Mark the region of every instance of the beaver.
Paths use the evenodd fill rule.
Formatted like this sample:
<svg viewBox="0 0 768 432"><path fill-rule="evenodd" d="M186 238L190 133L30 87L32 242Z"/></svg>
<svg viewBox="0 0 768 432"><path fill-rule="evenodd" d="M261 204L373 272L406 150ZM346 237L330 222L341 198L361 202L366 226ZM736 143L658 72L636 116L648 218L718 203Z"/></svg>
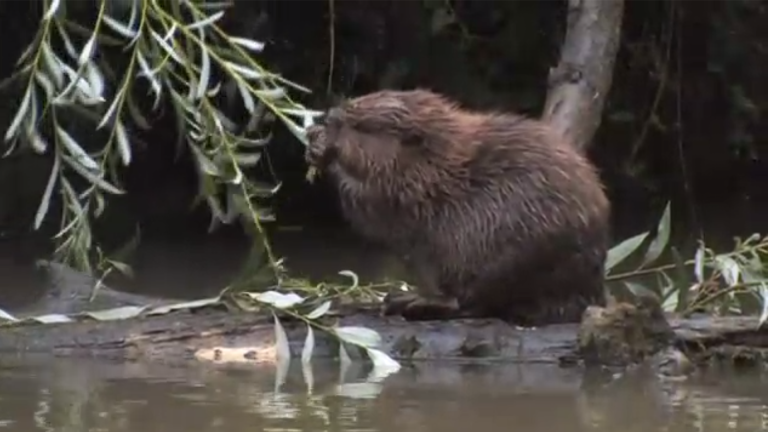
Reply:
<svg viewBox="0 0 768 432"><path fill-rule="evenodd" d="M572 144L544 121L513 113L470 110L440 94L419 87L413 90L383 90L352 98L328 110L322 122L308 128L307 162L330 177L339 195L342 213L354 230L370 240L384 244L401 257L407 255L417 292L399 291L386 295L383 314L400 315L409 320L495 317L523 326L577 322L588 305L605 306L604 264L610 239L609 228L610 205L596 169Z"/></svg>

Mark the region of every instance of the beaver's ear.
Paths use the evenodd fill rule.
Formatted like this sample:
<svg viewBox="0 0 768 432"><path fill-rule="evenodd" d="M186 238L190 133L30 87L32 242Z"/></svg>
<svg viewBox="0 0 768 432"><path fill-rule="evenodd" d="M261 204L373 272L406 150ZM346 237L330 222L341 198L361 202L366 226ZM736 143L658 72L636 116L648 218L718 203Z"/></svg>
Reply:
<svg viewBox="0 0 768 432"><path fill-rule="evenodd" d="M343 111L337 107L333 107L323 116L323 124L326 126L335 127L339 127L343 124L344 118Z"/></svg>

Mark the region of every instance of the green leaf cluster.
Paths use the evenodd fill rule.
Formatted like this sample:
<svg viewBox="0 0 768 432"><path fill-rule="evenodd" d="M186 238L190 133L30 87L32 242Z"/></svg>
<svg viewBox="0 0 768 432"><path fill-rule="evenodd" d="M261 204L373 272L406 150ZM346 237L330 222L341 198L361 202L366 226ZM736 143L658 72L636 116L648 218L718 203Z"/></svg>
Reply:
<svg viewBox="0 0 768 432"><path fill-rule="evenodd" d="M35 37L18 60L14 79L23 83L19 106L3 137L10 153L20 148L53 155L52 169L33 224L37 230L49 214L54 197L58 196L62 203L61 227L55 238L59 244L54 258L91 272L94 257L104 256L93 239L90 223L104 212L108 195L123 194L118 168L131 164L135 148L132 131L151 128L150 115L169 103L173 110L180 138L179 145L193 155L201 180L200 198L212 211L212 226L240 219L253 226L266 246L271 263L275 263L260 223L272 217L257 199L272 196L281 184L262 185L246 177L246 170L258 164L272 135L262 133L268 116L279 119L300 141L307 143L303 132L321 113L309 110L291 99L288 90L310 91L269 71L253 58L265 48L264 42L228 35L219 25L230 4L188 0L130 0L92 3L98 9L92 25L86 28L66 10L69 3L58 0L44 0L44 11ZM244 107L251 119L247 128L240 128L223 110L229 93ZM107 134L101 148L91 149L83 142L95 132ZM128 64L118 70L105 52L118 49ZM149 94L140 93L143 84Z"/></svg>
<svg viewBox="0 0 768 432"><path fill-rule="evenodd" d="M716 253L700 239L693 259L684 260L677 248L670 244L672 219L671 214L671 203L667 203L653 236L647 231L628 238L614 246L608 253L605 263L606 280L610 283L615 283L634 294L649 290L660 296L664 310L685 314L703 309L718 314L739 314L759 312L761 326L768 318L768 275L766 271L765 258L768 254L768 238L755 233L745 240L736 237L734 250L726 253ZM639 257L642 252L642 258L632 271L616 272L618 267L629 262L631 257ZM667 250L671 258L671 263L652 266ZM639 283L638 279L650 276L656 280L655 284Z"/></svg>

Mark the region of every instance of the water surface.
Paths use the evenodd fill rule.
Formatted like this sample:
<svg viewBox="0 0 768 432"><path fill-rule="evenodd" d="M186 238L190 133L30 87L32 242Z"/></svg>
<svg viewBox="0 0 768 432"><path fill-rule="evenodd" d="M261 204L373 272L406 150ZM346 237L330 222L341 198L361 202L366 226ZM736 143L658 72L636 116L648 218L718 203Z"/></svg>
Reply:
<svg viewBox="0 0 768 432"><path fill-rule="evenodd" d="M30 431L142 431L183 432L206 431L315 431L446 432L523 430L527 432L578 431L642 431L646 432L729 431L755 432L767 429L768 383L756 375L714 375L684 383L663 383L649 376L629 376L607 384L591 385L582 382L579 373L558 371L547 366L497 366L475 367L424 364L405 368L377 383L368 381L369 369L357 366L346 372L343 379L337 364L314 365L311 389L299 365L294 363L284 376L271 367L212 368L201 365L185 367L61 359L56 360L4 359L0 375L0 429Z"/></svg>

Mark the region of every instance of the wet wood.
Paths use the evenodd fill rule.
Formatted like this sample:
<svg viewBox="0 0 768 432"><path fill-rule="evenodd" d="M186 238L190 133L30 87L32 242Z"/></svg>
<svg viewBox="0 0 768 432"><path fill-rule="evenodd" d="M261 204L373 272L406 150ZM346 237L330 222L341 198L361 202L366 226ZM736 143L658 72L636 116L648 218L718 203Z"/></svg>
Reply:
<svg viewBox="0 0 768 432"><path fill-rule="evenodd" d="M274 352L275 342L274 322L271 313L232 312L215 307L205 307L194 310L177 311L162 315L115 321L98 322L94 321L57 324L33 324L1 329L0 352L31 352L128 358L141 358L170 361L195 358L197 353L218 348L244 348L253 359L269 361ZM576 326L553 326L536 330L520 330L495 320L478 320L410 323L399 318L381 317L369 308L353 308L333 320L341 326L363 326L379 331L383 338L383 350L396 358L417 360L436 359L472 359L541 362L555 362L572 350ZM282 317L281 322L286 331L293 353L299 356L307 333L305 324ZM334 338L315 330L315 356L322 358L335 357L338 352L338 346Z"/></svg>
<svg viewBox="0 0 768 432"><path fill-rule="evenodd" d="M535 329L520 329L497 320L461 320L437 322L407 322L398 317L381 317L377 305L348 306L330 312L324 319L324 326L362 326L379 331L383 340L382 350L398 360L424 360L519 363L560 365L575 360L579 337L588 332L611 339L609 351L647 351L638 335L645 331L652 340L659 326L673 331L670 344L696 357L742 357L765 358L763 352L768 346L768 331L758 327L758 317L701 317L684 319L662 314L655 301L645 303L638 300L637 305L620 304L610 308L596 308L582 324L548 326ZM234 312L220 303L160 314L113 321L87 320L60 324L21 323L0 328L0 354L31 353L175 362L199 361L272 363L276 361L275 325L272 312ZM69 313L73 307L92 308L92 304L83 302L95 281L65 266L46 265L51 288L34 309L43 313ZM300 357L307 333L306 324L282 315L280 321L286 331L292 354ZM324 332L315 330L314 358L335 358L339 352L337 339ZM122 293L104 288L102 305L114 307L141 303L145 296L127 297ZM153 304L167 303L168 299L154 299Z"/></svg>
<svg viewBox="0 0 768 432"><path fill-rule="evenodd" d="M246 361L273 362L275 349L274 323L271 313L231 312L219 307L210 306L191 310L177 311L166 314L125 320L99 322L93 321L57 324L30 324L0 329L0 353L44 353L72 356L91 356L124 359L141 359L170 362L194 360L202 353L214 351L218 348L241 349ZM342 326L364 326L378 331L383 337L382 350L399 360L441 360L490 361L557 364L573 356L579 325L560 325L531 329L519 329L495 320L467 320L444 322L406 322L399 318L381 317L368 308L350 308L332 320ZM757 317L725 318L669 319L680 343L710 350L736 346L759 349L768 346L768 331L757 328ZM300 356L307 332L304 324L285 317L280 320L285 329L294 355ZM315 331L315 358L331 358L337 356L338 348L335 339L319 331Z"/></svg>
<svg viewBox="0 0 768 432"><path fill-rule="evenodd" d="M566 36L562 45L559 64L550 71L548 93L543 118L553 123L558 130L570 139L581 149L586 149L590 144L595 132L600 125L604 103L612 83L614 64L619 45L624 5L624 0L569 0Z"/></svg>

